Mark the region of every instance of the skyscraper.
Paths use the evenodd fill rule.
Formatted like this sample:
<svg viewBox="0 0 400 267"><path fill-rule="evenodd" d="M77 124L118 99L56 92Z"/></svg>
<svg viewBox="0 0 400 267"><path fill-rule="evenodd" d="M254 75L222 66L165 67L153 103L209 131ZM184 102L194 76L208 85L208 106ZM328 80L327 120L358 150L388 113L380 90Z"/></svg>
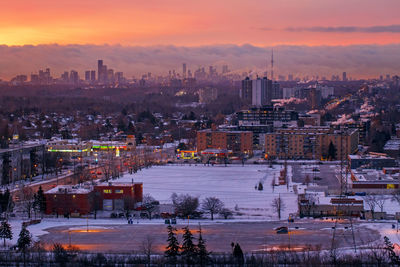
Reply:
<svg viewBox="0 0 400 267"><path fill-rule="evenodd" d="M183 76L184 80L186 77L187 68L186 63L183 63Z"/></svg>
<svg viewBox="0 0 400 267"><path fill-rule="evenodd" d="M101 82L102 82L103 74L102 76L103 70L103 60L98 60L98 81Z"/></svg>
<svg viewBox="0 0 400 267"><path fill-rule="evenodd" d="M85 71L85 81L90 81L90 71L88 70L89 71Z"/></svg>
<svg viewBox="0 0 400 267"><path fill-rule="evenodd" d="M94 82L96 79L96 72L97 71L94 70L90 71L90 78L91 82Z"/></svg>
<svg viewBox="0 0 400 267"><path fill-rule="evenodd" d="M347 81L347 73L345 72L343 72L342 76L342 80L345 81Z"/></svg>

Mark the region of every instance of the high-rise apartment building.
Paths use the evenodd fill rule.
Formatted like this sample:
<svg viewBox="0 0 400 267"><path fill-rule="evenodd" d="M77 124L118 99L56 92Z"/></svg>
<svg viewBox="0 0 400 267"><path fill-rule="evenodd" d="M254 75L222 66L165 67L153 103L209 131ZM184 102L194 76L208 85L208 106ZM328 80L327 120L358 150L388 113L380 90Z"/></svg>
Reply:
<svg viewBox="0 0 400 267"><path fill-rule="evenodd" d="M277 98L275 95L279 95L280 88L278 83L274 83L270 80L265 77L263 78L259 78L252 80L248 77L242 81L242 87L240 92L240 96L246 104L258 107L265 105L270 105L272 99ZM275 94L275 87L277 92Z"/></svg>
<svg viewBox="0 0 400 267"><path fill-rule="evenodd" d="M335 130L329 127L324 127L320 126L316 127L311 126L309 127L293 127L276 129L274 133L269 133L265 134L265 152L269 157L276 158L299 159L327 159L336 160L345 159L347 155L355 153L358 148L359 138L357 129L349 129Z"/></svg>

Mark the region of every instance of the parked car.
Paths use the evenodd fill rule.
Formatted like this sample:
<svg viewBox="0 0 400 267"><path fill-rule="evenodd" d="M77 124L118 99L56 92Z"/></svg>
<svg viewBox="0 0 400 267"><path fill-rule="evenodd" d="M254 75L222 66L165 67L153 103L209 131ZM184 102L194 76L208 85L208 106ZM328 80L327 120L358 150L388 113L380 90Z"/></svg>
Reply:
<svg viewBox="0 0 400 267"><path fill-rule="evenodd" d="M288 234L288 227L284 226L280 227L279 227L275 229L277 234Z"/></svg>

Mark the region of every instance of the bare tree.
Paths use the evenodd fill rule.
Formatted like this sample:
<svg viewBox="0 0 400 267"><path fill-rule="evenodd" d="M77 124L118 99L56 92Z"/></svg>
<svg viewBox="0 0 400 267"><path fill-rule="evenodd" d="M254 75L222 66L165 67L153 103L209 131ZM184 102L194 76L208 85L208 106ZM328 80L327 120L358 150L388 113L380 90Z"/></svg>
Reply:
<svg viewBox="0 0 400 267"><path fill-rule="evenodd" d="M400 203L400 188L392 192L392 201L397 202L399 205Z"/></svg>
<svg viewBox="0 0 400 267"><path fill-rule="evenodd" d="M175 212L179 215L186 218L187 217L195 214L197 209L199 205L199 199L196 197L191 196L187 194L182 194L178 195L174 192L171 197L173 204L175 208Z"/></svg>
<svg viewBox="0 0 400 267"><path fill-rule="evenodd" d="M272 203L272 207L277 214L280 221L281 217L281 212L285 210L286 207L283 201L279 195L277 198L273 199Z"/></svg>
<svg viewBox="0 0 400 267"><path fill-rule="evenodd" d="M384 209L384 205L386 201L386 199L385 195L379 194L381 195L376 195L376 205L379 207L381 212L383 212Z"/></svg>
<svg viewBox="0 0 400 267"><path fill-rule="evenodd" d="M274 193L274 189L276 185L276 181L275 177L274 177L271 183L272 190Z"/></svg>
<svg viewBox="0 0 400 267"><path fill-rule="evenodd" d="M224 203L219 199L215 197L208 197L202 201L201 209L210 214L211 216L211 220L215 219L214 218L214 214L220 212L224 207Z"/></svg>
<svg viewBox="0 0 400 267"><path fill-rule="evenodd" d="M227 219L233 215L232 211L230 209L226 208L222 208L219 213L221 215L225 218L223 219Z"/></svg>
<svg viewBox="0 0 400 267"><path fill-rule="evenodd" d="M143 241L142 244L142 249L144 254L146 255L147 261L148 266L150 266L151 262L151 256L153 252L153 248L154 238L149 235L147 235Z"/></svg>
<svg viewBox="0 0 400 267"><path fill-rule="evenodd" d="M34 194L32 189L28 186L23 186L19 192L18 198L20 199L21 206L22 206L24 211L26 212L29 219L31 218L31 214L34 207L34 202L35 204L34 198Z"/></svg>
<svg viewBox="0 0 400 267"><path fill-rule="evenodd" d="M130 214L130 211L134 209L136 202L135 198L132 196L128 195L123 197L123 206L126 218L128 218Z"/></svg>
<svg viewBox="0 0 400 267"><path fill-rule="evenodd" d="M159 202L154 199L150 194L145 194L143 197L142 205L145 209L146 213L147 213L150 220L152 219L152 215L155 210L156 210L159 205Z"/></svg>
<svg viewBox="0 0 400 267"><path fill-rule="evenodd" d="M374 216L375 208L377 204L377 200L376 195L370 194L369 194L365 196L364 199L366 203L371 211L372 218L374 219Z"/></svg>

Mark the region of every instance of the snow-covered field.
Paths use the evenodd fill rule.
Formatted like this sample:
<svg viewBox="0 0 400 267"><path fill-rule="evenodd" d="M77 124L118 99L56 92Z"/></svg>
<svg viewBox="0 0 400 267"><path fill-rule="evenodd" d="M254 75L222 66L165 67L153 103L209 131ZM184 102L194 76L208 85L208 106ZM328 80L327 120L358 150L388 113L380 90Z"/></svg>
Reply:
<svg viewBox="0 0 400 267"><path fill-rule="evenodd" d="M149 194L164 204L172 203L171 198L172 193L183 194L188 194L199 197L200 202L207 197L215 196L224 202L225 206L234 212L234 218L227 221L231 222L238 221L279 220L277 214L271 206L273 199L281 197L285 206L282 212L282 219L287 219L290 213L297 213L297 196L293 191L293 184L291 180L292 173L291 166L288 167L289 188L285 185L271 187L273 179L277 184L282 165L276 165L272 167L259 165L211 166L195 165L171 166L158 166L143 170L133 175L126 174L114 182L121 183L139 182L143 182L144 194ZM59 226L71 226L70 230L80 228L85 229L88 222L89 228L104 225L126 224L126 219L110 219L102 218L98 220L78 218L65 219L66 218L44 218L40 224L27 227L37 241L39 236L47 233L46 229ZM15 244L21 228L22 219L11 219L10 223L15 237L8 244ZM144 219L137 222L141 224L164 224L163 219L149 221ZM263 190L261 191L255 189L259 182L263 183ZM305 186L296 183L298 191L302 192ZM200 223L219 223L224 219L213 221L203 221ZM180 219L177 223L184 223Z"/></svg>
<svg viewBox="0 0 400 267"><path fill-rule="evenodd" d="M273 179L278 182L279 173L282 168L281 164L269 168L268 166L254 165L219 166L189 165L183 166L161 166L145 169L133 175L126 175L114 182L131 182L132 178L136 182L143 182L143 186L144 194L149 194L162 203L171 203L171 197L172 193L183 194L188 194L199 197L200 201L205 198L215 196L225 203L226 207L239 212L244 214L238 217L245 219L277 219L277 216L271 207L272 200L280 195L286 207L282 214L282 218L287 218L289 214L297 212L297 195L293 193L292 184L291 182L288 190L286 185L274 187L274 192L271 185ZM261 181L263 184L263 191L256 190L255 187ZM289 179L291 180L291 166L288 167Z"/></svg>

